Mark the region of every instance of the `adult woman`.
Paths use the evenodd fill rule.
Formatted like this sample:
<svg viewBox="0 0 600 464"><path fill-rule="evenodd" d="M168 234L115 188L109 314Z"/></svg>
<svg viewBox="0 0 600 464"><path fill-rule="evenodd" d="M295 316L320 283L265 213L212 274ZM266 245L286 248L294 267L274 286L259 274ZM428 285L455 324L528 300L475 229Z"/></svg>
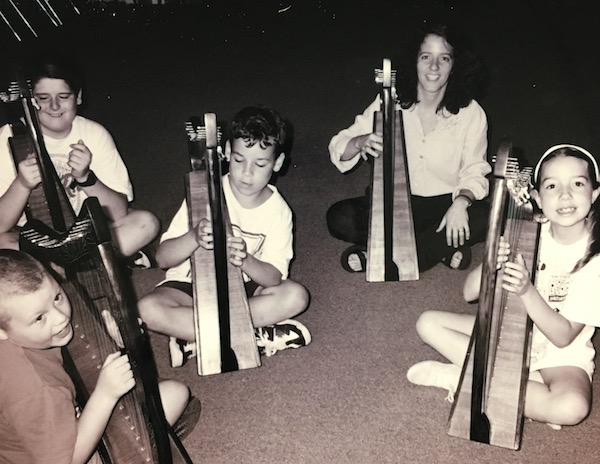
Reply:
<svg viewBox="0 0 600 464"><path fill-rule="evenodd" d="M428 26L416 35L413 46L406 48L404 65L399 67L396 86L398 107L402 109L411 193L412 209L416 235L419 270L425 271L441 261L452 268L465 269L469 264L471 255L469 245L484 240L488 212L486 203L481 201L488 195L489 184L485 176L492 170L486 160L487 140L487 121L484 111L474 99L482 81L482 69L473 55L459 37L453 36L446 25ZM364 271L366 261L365 248L368 231L369 200L367 196L343 200L331 206L327 214L328 229L334 237L354 244L342 254L342 266L350 272ZM379 95L361 115L357 116L353 125L334 136L329 145L331 162L342 172L350 171L361 159L380 156L382 150L382 135L372 132L374 112L380 109Z"/></svg>

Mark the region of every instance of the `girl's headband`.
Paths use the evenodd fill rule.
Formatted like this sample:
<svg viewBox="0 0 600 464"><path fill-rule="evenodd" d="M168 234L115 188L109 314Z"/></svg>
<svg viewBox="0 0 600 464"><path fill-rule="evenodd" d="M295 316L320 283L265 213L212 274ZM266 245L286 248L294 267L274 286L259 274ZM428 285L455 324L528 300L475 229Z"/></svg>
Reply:
<svg viewBox="0 0 600 464"><path fill-rule="evenodd" d="M533 180L537 183L540 168L544 160L548 155L556 150L563 148L568 148L576 150L587 156L590 161L594 167L595 177L594 181L598 182L600 179L600 171L597 162L590 152L583 148L579 146L570 144L561 144L550 147L542 156L537 163L534 172Z"/></svg>

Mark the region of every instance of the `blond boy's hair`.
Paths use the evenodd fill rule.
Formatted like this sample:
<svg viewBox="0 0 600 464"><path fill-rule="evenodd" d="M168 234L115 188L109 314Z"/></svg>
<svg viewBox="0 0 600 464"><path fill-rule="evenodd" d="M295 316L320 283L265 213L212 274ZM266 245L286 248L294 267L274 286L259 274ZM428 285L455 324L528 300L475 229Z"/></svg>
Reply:
<svg viewBox="0 0 600 464"><path fill-rule="evenodd" d="M5 330L10 319L10 315L6 314L2 307L2 299L7 296L14 295L22 295L32 293L39 289L48 273L44 266L38 261L28 254L24 252L10 249L0 249L0 329Z"/></svg>

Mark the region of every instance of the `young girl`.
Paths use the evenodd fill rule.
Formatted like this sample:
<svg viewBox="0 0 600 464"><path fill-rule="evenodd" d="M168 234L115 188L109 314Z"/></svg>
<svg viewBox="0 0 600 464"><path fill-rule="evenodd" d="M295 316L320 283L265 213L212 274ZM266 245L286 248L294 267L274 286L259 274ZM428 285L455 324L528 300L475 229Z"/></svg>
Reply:
<svg viewBox="0 0 600 464"><path fill-rule="evenodd" d="M504 289L520 296L534 325L532 340L530 374L526 392L525 414L528 418L550 424L553 428L580 423L589 413L591 401L591 383L594 366L593 360L595 353L591 340L595 330L600 324L600 239L599 202L595 203L600 191L598 166L592 155L581 147L566 144L555 146L546 151L535 168L533 179L536 188L530 193L547 220L542 226L536 287L532 284L522 256L518 255L508 261L510 251L506 242L501 242L499 257L505 268L502 284ZM425 311L417 321L417 332L422 339L449 360L451 364L429 361L417 363L408 370L407 379L414 384L444 388L450 391L450 400L457 386L476 316L467 314L456 314L439 311ZM481 273L481 264L468 275L463 292L466 300L472 301L478 298Z"/></svg>

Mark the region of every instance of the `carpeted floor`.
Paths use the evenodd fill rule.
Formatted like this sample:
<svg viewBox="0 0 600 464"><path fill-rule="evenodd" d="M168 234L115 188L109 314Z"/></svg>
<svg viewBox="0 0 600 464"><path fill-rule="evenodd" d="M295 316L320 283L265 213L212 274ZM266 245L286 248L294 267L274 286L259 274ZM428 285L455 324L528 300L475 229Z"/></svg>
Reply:
<svg viewBox="0 0 600 464"><path fill-rule="evenodd" d="M363 193L370 175L366 167L342 176L328 160L328 140L363 110L378 91L372 76L384 57L393 57L407 28L433 11L445 12L469 32L490 70L490 87L481 102L489 117L490 155L505 134L532 164L551 144L571 142L600 154L598 70L596 20L599 8L595 2L531 1L376 1L371 2L234 0L196 2L196 6L88 6L57 28L40 26L40 37L20 45L3 29L3 70L26 52L45 45L57 45L75 53L86 68L87 84L83 114L104 124L113 134L131 174L136 194L135 207L153 210L166 226L183 198L183 175L189 170L184 123L189 116L215 111L220 119L227 120L242 106L258 103L275 106L295 124L295 138L289 167L276 183L296 214L296 242L292 276L311 291L311 307L298 318L310 328L314 341L306 348L278 353L258 369L198 378L193 361L178 369L169 368L166 337L153 335L152 341L161 376L184 380L203 404L200 422L185 444L195 463L545 463L590 463L599 461L600 404L598 380L592 414L583 424L557 432L540 423L525 422L521 451L511 451L446 436L449 405L442 390L414 387L405 378L406 370L417 361L437 356L417 338L414 327L418 315L427 307L472 313L477 309L462 301L461 288L465 274L439 265L414 282L373 284L340 269L339 256L346 245L328 236L324 212L334 201ZM139 297L164 277L162 270L135 271L134 280ZM483 246L474 249L474 262L480 261Z"/></svg>

